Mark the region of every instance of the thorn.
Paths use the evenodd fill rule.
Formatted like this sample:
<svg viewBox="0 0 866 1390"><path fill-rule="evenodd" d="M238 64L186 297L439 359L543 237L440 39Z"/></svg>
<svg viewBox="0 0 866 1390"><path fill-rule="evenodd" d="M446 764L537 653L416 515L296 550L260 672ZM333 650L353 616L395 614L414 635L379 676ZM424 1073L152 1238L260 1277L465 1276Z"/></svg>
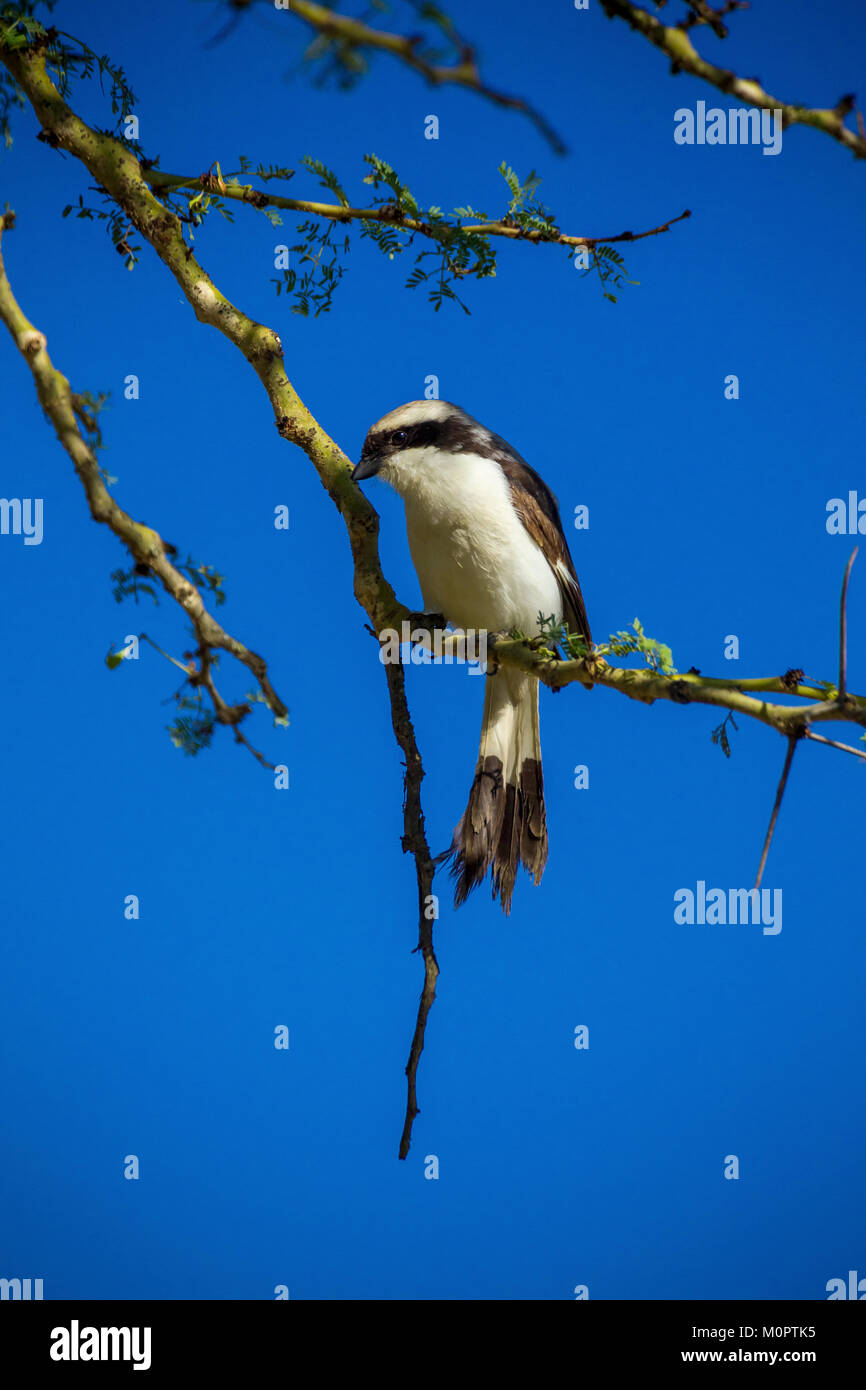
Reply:
<svg viewBox="0 0 866 1390"><path fill-rule="evenodd" d="M846 695L847 661L847 598L848 586L852 567L858 553L859 547L855 546L847 564L843 581L840 605L840 672L838 688L838 697L840 701L844 700Z"/></svg>
<svg viewBox="0 0 866 1390"><path fill-rule="evenodd" d="M802 736L799 732L788 736L788 748L782 774L779 783L771 817L754 886L756 890L760 888L763 874L767 859L778 815L784 794L795 750L798 740Z"/></svg>

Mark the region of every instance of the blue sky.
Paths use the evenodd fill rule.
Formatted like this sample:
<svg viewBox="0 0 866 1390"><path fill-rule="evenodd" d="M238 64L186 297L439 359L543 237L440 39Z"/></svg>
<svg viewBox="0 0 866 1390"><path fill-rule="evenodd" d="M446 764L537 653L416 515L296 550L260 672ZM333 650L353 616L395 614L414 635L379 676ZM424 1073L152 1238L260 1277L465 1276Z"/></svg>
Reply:
<svg viewBox="0 0 866 1390"><path fill-rule="evenodd" d="M542 733L551 853L542 886L520 880L507 921L483 890L455 915L444 878L436 943L442 973L419 1075L420 1110L409 1160L398 1163L406 1060L421 982L412 862L401 855L401 771L375 646L354 597L344 528L304 454L279 439L259 383L228 342L202 327L152 252L129 275L99 225L59 215L91 182L79 165L35 140L35 119L22 112L3 162L3 195L19 216L2 249L13 288L76 390L111 391L104 460L125 509L226 576L225 626L265 656L292 718L282 731L259 713L248 733L292 778L287 792L226 736L194 760L170 744L174 671L154 650L110 673L105 650L142 629L177 656L190 642L173 604L116 605L108 575L124 561L118 541L92 523L71 466L42 418L27 369L7 339L0 374L2 496L44 498L44 543L2 535L4 966L0 980L5 1108L0 1276L43 1277L46 1297L271 1299L278 1284L300 1299L568 1299L583 1284L593 1299L819 1298L829 1279L866 1267L863 1182L863 765L814 744L798 750L764 882L784 895L783 931L675 923L678 888L751 886L786 747L775 732L740 720L729 761L711 744L712 710L632 703L613 691L542 693ZM598 10L472 0L458 15L492 84L534 99L570 145L558 159L527 121L455 88L435 89L384 57L353 93L317 88L297 68L307 32L264 5L214 47L221 11L209 2L118 8L60 1L53 20L124 65L137 96L143 148L173 172L236 168L237 155L297 168L294 196L319 196L300 156L323 158L360 203L366 152L390 160L423 203L505 211L499 162L542 175L541 195L565 230L594 236L655 226L691 207L692 219L627 251L632 287L613 306L552 247L502 246L497 279L467 286L471 317L403 289L408 269L355 237L331 314L303 320L273 290L274 245L293 236L248 210L200 229L196 253L227 296L280 333L295 389L351 458L384 411L423 394L425 378L510 441L554 487L566 520L585 503L591 526L570 538L596 640L638 618L683 669L748 677L800 666L817 679L836 675L839 584L854 538L826 534L827 500L866 488L863 464L863 168L826 136L794 127L775 158L754 147L677 146L673 112L698 101L729 105ZM866 31L862 7L761 1L702 50L789 100L829 106L856 84ZM465 803L476 755L483 683L459 669L410 668L407 687L426 768L425 809L432 848L444 848ZM403 601L420 606L398 501L382 484L365 485L382 518L382 562ZM851 580L849 684L862 691L866 603L862 555ZM107 102L87 83L71 99L87 120L109 124ZM239 698L250 680L223 662L224 693ZM290 506L290 531L273 530L273 508ZM127 374L140 377L140 400L123 400ZM127 1154L139 1156L140 1180L123 1179ZM123 919L129 893L140 896L140 920ZM574 790L575 765L589 766L589 789ZM423 139L428 114L439 116L440 140ZM288 1053L272 1045L279 1024L291 1030ZM739 637L739 662L723 657L728 634ZM739 1157L740 1178L724 1179L725 1156ZM723 398L728 374L739 376L739 400Z"/></svg>

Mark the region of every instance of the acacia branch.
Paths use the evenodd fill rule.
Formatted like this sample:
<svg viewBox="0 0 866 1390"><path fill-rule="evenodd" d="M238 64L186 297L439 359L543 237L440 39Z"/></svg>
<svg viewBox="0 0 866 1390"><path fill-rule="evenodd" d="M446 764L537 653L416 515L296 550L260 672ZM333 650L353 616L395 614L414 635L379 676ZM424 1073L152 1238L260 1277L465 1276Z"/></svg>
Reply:
<svg viewBox="0 0 866 1390"><path fill-rule="evenodd" d="M286 375L281 340L275 331L245 315L221 293L185 242L181 221L152 194L136 156L111 136L91 128L75 114L59 94L46 69L44 47L36 45L17 51L0 48L0 58L30 101L50 144L77 157L124 212L174 277L199 322L214 328L239 350L256 373L267 394L281 436L299 445L307 454L346 524L356 564L355 593L378 631L399 608L393 590L381 574L378 563L378 517L360 489L350 479L352 464L303 404Z"/></svg>
<svg viewBox="0 0 866 1390"><path fill-rule="evenodd" d="M488 637L488 648L499 662L532 673L548 686L556 688L575 682L593 683L617 690L630 698L646 703L662 699L678 704L698 703L729 710L755 719L787 735L801 733L813 722L830 721L853 722L866 728L866 696L840 695L833 685L815 686L791 683L786 676L745 678L741 680L707 677L693 672L667 675L654 668L617 668L598 655L572 660L559 660L535 641L494 635ZM748 690L799 696L814 701L802 706L774 703L757 699Z"/></svg>
<svg viewBox="0 0 866 1390"><path fill-rule="evenodd" d="M403 62L426 79L433 86L458 85L501 107L522 113L532 122L558 155L568 150L559 134L539 111L527 101L489 86L481 80L475 49L458 35L452 23L440 15L440 26L458 53L458 61L448 65L432 62L422 51L423 38L418 35L403 36L376 29L360 20L307 0L289 0L288 10L325 40L337 43L341 51L354 54L363 49L381 52ZM254 0L231 0L231 6L237 12L250 7Z"/></svg>
<svg viewBox="0 0 866 1390"><path fill-rule="evenodd" d="M203 685L211 696L217 721L235 727L236 738L240 735L239 724L252 708L247 704L229 706L220 696L210 674L211 652L225 649L254 675L266 704L277 718L286 719L288 710L271 685L265 660L227 632L206 609L201 593L169 560L162 537L152 528L133 520L110 495L95 455L81 432L75 398L68 380L53 364L47 350L45 335L34 326L20 308L7 276L2 251L2 234L14 225L14 213L0 214L0 316L32 374L40 404L54 426L57 437L70 458L84 490L92 518L105 525L118 537L138 564L146 566L190 618L199 644L200 668L178 662L192 685ZM259 760L261 756L240 736Z"/></svg>
<svg viewBox="0 0 866 1390"><path fill-rule="evenodd" d="M670 59L673 73L684 71L708 83L724 93L755 107L771 110L781 110L782 128L799 123L822 131L849 149L856 158L866 158L866 138L862 130L856 134L844 124L844 118L854 110L855 101L852 95L843 96L834 108L813 108L785 102L765 91L758 80L739 78L736 73L713 64L702 58L693 45L684 25L666 26L641 6L625 0L599 0L608 18L621 19L642 35Z"/></svg>
<svg viewBox="0 0 866 1390"><path fill-rule="evenodd" d="M394 205L365 208L288 197L259 190L252 186L224 180L218 183L210 171L198 176L179 175L148 168L144 174L145 181L156 194L167 194L181 189L218 191L221 198L248 204L258 209L270 207L317 216L339 224L370 221L399 227L438 242L437 228L429 222L407 215ZM589 236L549 232L534 228L523 228L509 221L493 221L461 224L460 229L464 234L478 234L509 239L591 249L596 246L635 241L664 233L674 224L691 216L690 209L653 228L639 232L625 231L609 236Z"/></svg>

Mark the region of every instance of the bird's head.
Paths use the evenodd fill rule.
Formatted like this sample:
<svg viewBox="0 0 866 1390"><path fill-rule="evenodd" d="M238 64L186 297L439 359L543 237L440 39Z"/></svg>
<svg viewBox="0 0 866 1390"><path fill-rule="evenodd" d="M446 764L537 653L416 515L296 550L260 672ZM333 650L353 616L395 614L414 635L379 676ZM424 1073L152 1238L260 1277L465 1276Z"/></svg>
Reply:
<svg viewBox="0 0 866 1390"><path fill-rule="evenodd" d="M351 475L356 483L378 475L399 493L404 494L420 474L436 466L443 456L469 452L486 454L493 438L485 427L454 404L439 400L421 400L407 403L388 413L373 425L366 436L360 459Z"/></svg>

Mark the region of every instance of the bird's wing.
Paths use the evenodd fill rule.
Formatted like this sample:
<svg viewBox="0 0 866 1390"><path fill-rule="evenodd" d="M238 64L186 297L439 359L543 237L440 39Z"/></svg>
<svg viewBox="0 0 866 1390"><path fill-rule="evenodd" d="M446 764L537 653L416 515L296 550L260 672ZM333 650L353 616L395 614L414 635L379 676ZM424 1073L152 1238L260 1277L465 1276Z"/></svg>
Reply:
<svg viewBox="0 0 866 1390"><path fill-rule="evenodd" d="M513 505L527 531L545 556L558 582L563 604L563 618L570 632L583 636L587 643L591 644L591 633L579 582L562 525L556 498L540 476L506 444L498 459L510 487Z"/></svg>

